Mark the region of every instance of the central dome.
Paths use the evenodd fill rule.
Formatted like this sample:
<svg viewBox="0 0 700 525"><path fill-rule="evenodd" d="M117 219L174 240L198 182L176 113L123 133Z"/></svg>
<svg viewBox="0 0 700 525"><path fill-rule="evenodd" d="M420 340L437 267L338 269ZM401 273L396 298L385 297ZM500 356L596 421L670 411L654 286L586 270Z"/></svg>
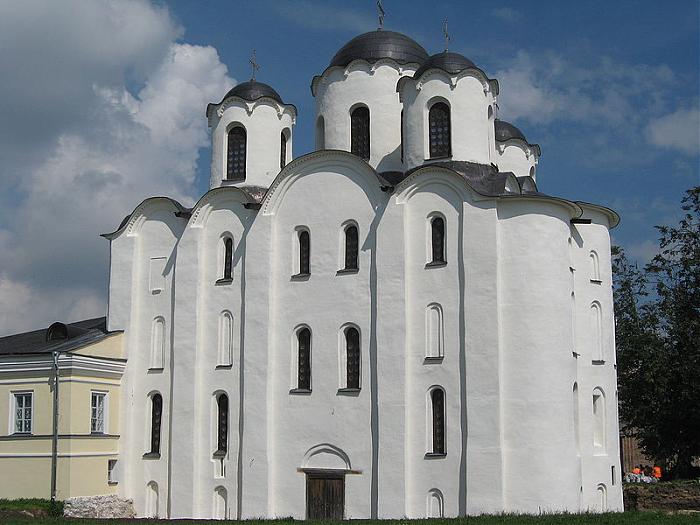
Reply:
<svg viewBox="0 0 700 525"><path fill-rule="evenodd" d="M335 55L328 66L345 66L354 60L362 59L371 63L384 58L388 58L400 63L422 63L428 58L428 54L422 46L406 35L391 31L377 30L357 36L344 45Z"/></svg>

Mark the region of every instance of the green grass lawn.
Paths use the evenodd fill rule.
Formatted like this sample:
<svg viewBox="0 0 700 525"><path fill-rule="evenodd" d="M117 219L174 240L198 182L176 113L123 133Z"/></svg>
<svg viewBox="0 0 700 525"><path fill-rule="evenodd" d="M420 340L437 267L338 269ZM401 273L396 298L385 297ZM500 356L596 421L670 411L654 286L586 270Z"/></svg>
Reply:
<svg viewBox="0 0 700 525"><path fill-rule="evenodd" d="M361 520L353 521L353 525L371 525L375 524L390 525L576 525L700 525L700 514L690 515L649 512L628 512L622 513L569 515L522 516L516 515L486 516L452 519L416 520L389 520L383 521ZM200 525L204 523L220 524L224 523L233 524L241 522L229 521L181 520L94 520L90 519L80 520L71 520L60 518L11 518L2 521L3 524L11 525L15 524L56 525L122 525L131 523L150 524L160 524L171 523L179 525L190 524ZM293 522L289 520L260 520L247 522L251 525L288 525Z"/></svg>

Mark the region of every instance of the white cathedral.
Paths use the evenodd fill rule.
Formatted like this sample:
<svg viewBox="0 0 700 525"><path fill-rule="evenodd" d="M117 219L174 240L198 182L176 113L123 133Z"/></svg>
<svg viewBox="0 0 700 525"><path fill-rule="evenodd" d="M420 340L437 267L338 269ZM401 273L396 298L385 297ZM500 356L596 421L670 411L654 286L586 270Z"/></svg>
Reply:
<svg viewBox="0 0 700 525"><path fill-rule="evenodd" d="M294 159L292 151L296 109L267 84L254 80L237 85L206 110L212 141L210 190L190 209L167 197L146 198L108 238L111 246L108 329L124 331L126 365L121 406L120 494L133 500L138 515L177 518L423 518L485 513L622 510L609 230L620 221L616 213L605 207L548 195L537 186L537 165L542 152L513 125L497 118L499 83L463 55L446 51L431 56L411 37L379 29L349 40L310 85L315 101L316 151Z"/></svg>

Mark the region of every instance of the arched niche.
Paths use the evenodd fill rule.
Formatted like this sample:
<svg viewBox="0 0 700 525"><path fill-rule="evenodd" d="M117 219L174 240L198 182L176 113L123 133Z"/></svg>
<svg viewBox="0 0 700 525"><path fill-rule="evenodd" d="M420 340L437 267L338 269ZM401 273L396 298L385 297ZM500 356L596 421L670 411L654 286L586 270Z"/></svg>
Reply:
<svg viewBox="0 0 700 525"><path fill-rule="evenodd" d="M352 467L349 457L342 449L330 444L324 443L315 446L308 450L304 456L302 467L303 470L321 470L344 471L351 471Z"/></svg>

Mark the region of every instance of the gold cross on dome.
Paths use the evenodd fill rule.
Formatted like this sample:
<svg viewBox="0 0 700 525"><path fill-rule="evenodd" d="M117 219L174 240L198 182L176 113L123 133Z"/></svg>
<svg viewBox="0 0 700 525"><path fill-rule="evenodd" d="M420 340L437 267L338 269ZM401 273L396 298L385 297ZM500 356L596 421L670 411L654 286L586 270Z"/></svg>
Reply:
<svg viewBox="0 0 700 525"><path fill-rule="evenodd" d="M443 33L445 41L445 52L447 52L449 47L450 36L448 30L448 20L449 19L445 18L443 24Z"/></svg>
<svg viewBox="0 0 700 525"><path fill-rule="evenodd" d="M254 48L252 51L251 59L250 57L249 62L251 66L252 72L251 81L255 81L256 79L256 71L260 69L260 65L257 63L256 58L256 52Z"/></svg>

